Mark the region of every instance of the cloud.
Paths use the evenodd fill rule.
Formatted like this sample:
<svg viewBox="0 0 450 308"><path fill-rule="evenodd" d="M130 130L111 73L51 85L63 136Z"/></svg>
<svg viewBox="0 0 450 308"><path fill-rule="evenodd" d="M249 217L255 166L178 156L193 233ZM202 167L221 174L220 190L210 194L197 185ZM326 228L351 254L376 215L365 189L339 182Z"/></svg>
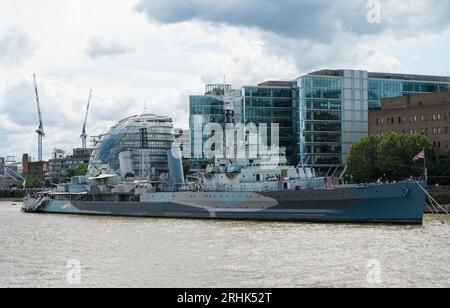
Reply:
<svg viewBox="0 0 450 308"><path fill-rule="evenodd" d="M450 24L450 6L448 0L415 0L401 3L397 0L380 0L382 10L381 23L377 24L370 24L367 20L367 15L369 11L367 0L276 0L233 0L217 2L212 5L210 0L186 0L181 2L176 0L141 0L136 7L137 11L145 14L149 19L165 24L170 24L196 20L216 24L224 24L234 26L253 27L285 37L324 42L331 40L342 33L349 33L357 35L376 34L381 34L387 31L399 31L411 35L425 31L445 30Z"/></svg>
<svg viewBox="0 0 450 308"><path fill-rule="evenodd" d="M44 139L44 156L49 157L54 147L69 149L81 146L80 136L86 108L88 93L89 89L82 89L71 86L69 83L43 75L38 77L38 83L44 128L46 135ZM23 152L27 152L33 155L36 151L36 131L38 124L37 109L32 78L27 79L21 79L6 89L0 97L0 151L7 153L14 153L18 155ZM94 135L104 133L117 121L132 114L133 105L135 101L131 98L113 97L98 95L94 92L91 111L88 120L88 135Z"/></svg>
<svg viewBox="0 0 450 308"><path fill-rule="evenodd" d="M18 11L14 1L3 1L0 5L0 124L0 156L19 155L25 151L35 154L37 147L36 129L38 124L31 74L37 72L46 134L44 141L44 154L47 158L55 146L67 150L80 145L80 135L89 89L94 89L91 113L88 120L88 135L103 134L120 119L143 112L146 100L147 112L171 116L177 126L188 127L189 95L203 94L205 83L223 82L223 77L236 88L246 85L252 85L268 79L291 79L316 69L327 68L350 68L380 71L425 74L445 74L450 35L449 22L450 3L446 0L383 0L381 24L369 24L366 20L368 0L230 0L219 2L200 0L173 1L169 0L94 1L80 0L80 23L75 24L67 21L67 5L64 1L42 0ZM32 15L42 21L37 28ZM420 54L420 60L411 58ZM109 61L115 57L121 61Z"/></svg>
<svg viewBox="0 0 450 308"><path fill-rule="evenodd" d="M117 56L124 55L131 52L131 49L123 45L119 42L115 40L108 40L102 39L98 37L93 37L89 42L87 48L87 53L89 57L95 60L102 57L113 57Z"/></svg>
<svg viewBox="0 0 450 308"><path fill-rule="evenodd" d="M33 44L30 38L23 32L16 28L10 28L1 32L0 33L0 64L5 64L9 65L21 63L23 60L31 55L33 51Z"/></svg>

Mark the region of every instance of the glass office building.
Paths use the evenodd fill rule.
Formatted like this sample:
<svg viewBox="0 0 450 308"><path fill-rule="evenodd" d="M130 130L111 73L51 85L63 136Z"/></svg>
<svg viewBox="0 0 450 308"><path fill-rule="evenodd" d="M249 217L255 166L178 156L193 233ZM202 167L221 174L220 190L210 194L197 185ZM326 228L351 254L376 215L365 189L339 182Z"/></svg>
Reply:
<svg viewBox="0 0 450 308"><path fill-rule="evenodd" d="M398 74L374 73L358 70L323 70L299 77L298 84L300 95L298 137L300 158L304 161L308 160L316 166L328 167L345 164L352 145L368 134L368 113L370 109L380 108L382 99L387 98L445 91L449 86L449 80L445 77Z"/></svg>
<svg viewBox="0 0 450 308"><path fill-rule="evenodd" d="M305 76L300 78L298 83L299 89L299 124L298 137L300 160L306 163L317 165L331 165L340 163L340 157L342 150L342 136L343 130L341 125L343 117L343 82L340 78L319 76Z"/></svg>
<svg viewBox="0 0 450 308"><path fill-rule="evenodd" d="M297 128L298 122L298 91L296 82L269 81L253 87L244 87L242 90L244 102L243 117L246 125L251 124L261 125L259 124L267 124L267 146L272 146L272 132L271 127L273 122L279 124L279 146L286 149L286 157L291 164L298 164L299 160L298 155Z"/></svg>
<svg viewBox="0 0 450 308"><path fill-rule="evenodd" d="M110 131L101 137L94 149L89 164L89 176L96 176L107 171L107 173L120 174L120 168L119 155L123 152L129 152L131 156L131 161L133 173L137 176L143 178L153 173L163 174L167 174L169 170L167 153L175 140L172 119L168 117L151 114L145 114L138 116L133 116L123 120L109 130Z"/></svg>
<svg viewBox="0 0 450 308"><path fill-rule="evenodd" d="M381 100L385 98L391 98L396 97L417 95L429 93L442 92L447 90L450 82L448 77L429 76L411 75L394 74L372 73L368 73L369 79L368 87L369 109L381 109Z"/></svg>
<svg viewBox="0 0 450 308"><path fill-rule="evenodd" d="M219 124L224 127L226 120L226 105L224 101L225 95L231 95L232 97L234 114L236 122L241 122L242 106L241 91L237 90L232 90L231 85L215 84L206 85L205 95L197 96L190 96L190 117L189 122L191 138L191 169L195 170L200 169L204 169L208 163L213 162L205 158L203 154L203 146L207 140L213 136L204 133L205 126L212 123Z"/></svg>
<svg viewBox="0 0 450 308"><path fill-rule="evenodd" d="M322 70L302 76L293 81L268 81L255 86L242 87L242 91L231 90L231 85L208 85L204 96L190 96L190 124L192 148L201 146L211 136L203 136L202 130L195 135L195 118L200 119L203 127L208 123L224 124L227 120L225 102L219 97L226 92L232 91L234 98L235 122L258 125L264 123L268 125L268 145L271 144L271 123L280 123L280 146L286 148L288 161L292 164L302 161L327 171L332 166L341 166L345 164L352 145L362 138L368 135L368 110L380 108L382 99L387 98L445 91L450 85L449 77L380 73L374 73L361 70ZM200 167L205 164L205 160L193 158L193 166Z"/></svg>

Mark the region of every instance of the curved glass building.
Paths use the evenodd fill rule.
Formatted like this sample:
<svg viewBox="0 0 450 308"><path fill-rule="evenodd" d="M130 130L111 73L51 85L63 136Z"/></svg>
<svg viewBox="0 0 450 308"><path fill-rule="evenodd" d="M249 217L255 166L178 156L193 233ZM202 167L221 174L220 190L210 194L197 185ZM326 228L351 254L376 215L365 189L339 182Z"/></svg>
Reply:
<svg viewBox="0 0 450 308"><path fill-rule="evenodd" d="M109 173L120 174L120 155L124 153L131 157L131 169L135 176L143 178L155 173L160 174L167 174L169 171L167 151L171 148L175 138L172 119L168 117L151 114L146 114L138 116L133 116L123 120L110 129L108 133L102 136L96 145L90 160L89 167L89 176L95 176L105 172Z"/></svg>

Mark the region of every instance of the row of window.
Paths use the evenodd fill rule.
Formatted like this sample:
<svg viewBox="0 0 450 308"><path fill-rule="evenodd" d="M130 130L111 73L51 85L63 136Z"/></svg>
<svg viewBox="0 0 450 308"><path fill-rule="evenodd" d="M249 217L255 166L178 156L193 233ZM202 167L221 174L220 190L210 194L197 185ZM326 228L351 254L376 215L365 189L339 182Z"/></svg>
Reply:
<svg viewBox="0 0 450 308"><path fill-rule="evenodd" d="M431 116L427 114L420 115L420 119L419 117L415 115L411 115L407 117L405 116L394 118L396 117L378 118L376 120L376 124L379 125L384 125L385 123L389 125L396 124L396 123L400 124L411 123L416 123L420 120L422 122L428 122L430 119L434 121L446 120L444 121L450 120L450 114L448 113L436 113Z"/></svg>
<svg viewBox="0 0 450 308"><path fill-rule="evenodd" d="M423 93L436 92L441 92L447 90L447 85L442 83L420 82L407 82L403 81L381 80L377 80L369 79L368 86L369 86L369 90L387 92L419 92Z"/></svg>
<svg viewBox="0 0 450 308"><path fill-rule="evenodd" d="M399 130L396 132L400 133L404 133L402 134L408 133L411 135L420 133L420 134L424 135L428 135L430 132L432 135L436 135L449 134L450 132L450 131L449 127L440 128L442 127L440 127L436 127L431 129L426 128L418 129L411 129L408 131L404 130ZM382 131L381 131L377 134L382 136L386 133ZM387 131L390 132L394 132L392 131Z"/></svg>

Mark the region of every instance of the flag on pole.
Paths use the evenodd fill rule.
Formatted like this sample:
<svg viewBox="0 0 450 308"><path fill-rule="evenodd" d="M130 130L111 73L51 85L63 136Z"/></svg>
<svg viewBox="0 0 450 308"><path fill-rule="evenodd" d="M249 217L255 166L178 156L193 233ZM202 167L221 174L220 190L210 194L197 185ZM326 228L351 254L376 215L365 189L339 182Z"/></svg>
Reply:
<svg viewBox="0 0 450 308"><path fill-rule="evenodd" d="M413 158L413 161L418 161L420 159L425 159L425 150L422 151Z"/></svg>

